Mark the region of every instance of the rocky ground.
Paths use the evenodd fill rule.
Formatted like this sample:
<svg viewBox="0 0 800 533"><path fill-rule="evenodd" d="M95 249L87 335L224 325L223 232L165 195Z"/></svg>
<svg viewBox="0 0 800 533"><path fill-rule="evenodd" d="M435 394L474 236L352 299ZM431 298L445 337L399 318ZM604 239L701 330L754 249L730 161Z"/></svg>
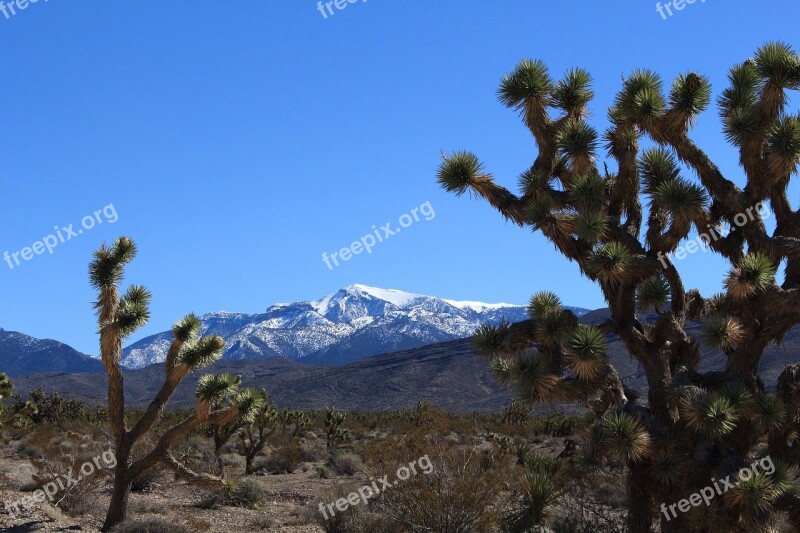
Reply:
<svg viewBox="0 0 800 533"><path fill-rule="evenodd" d="M156 483L150 491L131 493L128 512L140 523L163 520L171 524L179 524L189 531L216 533L228 533L242 531L281 531L297 533L324 531L317 523L312 502L318 493L335 484L337 480L321 479L311 464L291 474L248 476L265 490L265 498L256 510L226 505L221 505L207 509L208 494L166 477L164 483ZM99 531L110 496L106 486L88 496L84 503L86 508L79 516L71 517L49 503L42 503L15 519L0 508L0 531L18 532L41 531ZM34 485L33 476L35 470L29 461L15 457L7 446L0 457L0 500L12 502L27 496Z"/></svg>

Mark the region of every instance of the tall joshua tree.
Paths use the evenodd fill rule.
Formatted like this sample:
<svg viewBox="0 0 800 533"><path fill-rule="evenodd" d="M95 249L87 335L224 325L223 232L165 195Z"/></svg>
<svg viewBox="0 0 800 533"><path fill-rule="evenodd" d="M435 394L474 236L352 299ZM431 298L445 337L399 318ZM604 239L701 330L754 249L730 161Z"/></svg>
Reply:
<svg viewBox="0 0 800 533"><path fill-rule="evenodd" d="M488 357L499 378L513 385L526 401L588 401L600 416L586 443L587 459L598 460L611 453L627 462L631 503L629 531L644 533L660 518L662 531L688 531L688 515L698 527L726 531L766 531L777 512L782 512L800 529L800 499L789 490L786 469L800 463L800 364L789 365L777 382L778 396L768 394L757 372L764 350L800 322L800 211L791 208L786 189L800 162L800 117L788 109L789 92L800 90L800 59L790 46L779 42L763 45L753 57L730 69L729 85L717 99L726 139L738 150L742 176L726 177L689 135L690 128L712 100L709 79L692 71L677 77L666 95L658 74L642 69L625 78L608 115L610 125L602 137L614 172L598 167L598 133L586 122L587 106L593 97L589 72L575 68L556 83L541 60L525 60L501 80L498 97L503 104L519 113L539 149L534 162L519 178L519 196L494 181L475 155L463 151L444 156L437 176L442 188L459 195L469 191L491 203L507 221L541 232L581 273L599 285L612 317L599 327L582 326L551 292L532 297L528 321L479 329L475 345ZM714 252L731 263L721 293L706 298L696 290L686 291L671 254L694 229ZM762 472L689 514L676 516L659 505L680 500L752 463L758 442L777 466L772 476ZM605 353L605 334L616 334L643 368L648 384L646 408L630 399ZM687 320L702 320L703 341L727 354L724 371L699 373L700 343L685 332ZM770 233L757 206L770 206L776 217L776 228ZM736 229L725 236L714 231L722 224ZM643 140L653 143L651 148L639 149ZM781 284L775 280L784 265ZM685 168L697 178L686 178Z"/></svg>
<svg viewBox="0 0 800 533"><path fill-rule="evenodd" d="M142 416L129 429L125 415L124 386L120 363L123 340L146 323L149 317L150 293L142 286L133 285L120 297L119 289L125 266L135 257L136 249L132 239L121 237L110 247L103 246L95 252L89 271L91 284L99 291L95 306L98 317L101 357L108 376L108 399L110 428L114 437L117 465L115 469L113 492L103 531L107 531L125 519L128 497L132 482L145 471L159 464L174 471L178 477L191 484L208 489L222 488L226 486L223 479L206 474L195 473L177 460L171 452L171 447L178 439L202 425L225 425L238 418L247 418L248 412L258 406L248 395L234 394L240 382L224 376L206 376L200 380L197 391L197 404L193 415L164 432L154 446L137 460L132 461L131 453L133 448L158 422L167 403L180 383L191 371L202 368L218 359L223 352L224 342L219 336L199 337L200 321L195 315L191 314L176 322L172 329L173 338L165 363L165 381L156 396ZM238 399L220 410L214 407L223 405L226 398Z"/></svg>

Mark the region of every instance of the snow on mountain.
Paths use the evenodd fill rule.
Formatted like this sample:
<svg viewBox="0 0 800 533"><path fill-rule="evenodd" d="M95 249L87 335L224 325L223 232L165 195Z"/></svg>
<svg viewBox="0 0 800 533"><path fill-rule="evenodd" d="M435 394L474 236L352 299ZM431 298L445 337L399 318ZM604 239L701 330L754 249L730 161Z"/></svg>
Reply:
<svg viewBox="0 0 800 533"><path fill-rule="evenodd" d="M226 342L225 359L262 359L277 356L321 364L340 364L372 356L470 336L481 323L497 323L501 320L520 321L526 318L525 308L517 305L448 300L391 289L384 289L354 284L318 300L277 304L270 307L263 314L213 313L202 316L202 334L222 335ZM164 361L171 339L171 332L165 332L138 341L124 350L123 364L129 368L139 368ZM583 314L586 310L573 308L577 315Z"/></svg>

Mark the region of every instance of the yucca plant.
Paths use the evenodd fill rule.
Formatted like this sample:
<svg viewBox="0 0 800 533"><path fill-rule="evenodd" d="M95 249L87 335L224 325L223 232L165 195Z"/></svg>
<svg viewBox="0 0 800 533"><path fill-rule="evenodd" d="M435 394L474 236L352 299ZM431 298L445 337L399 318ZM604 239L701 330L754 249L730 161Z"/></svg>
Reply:
<svg viewBox="0 0 800 533"><path fill-rule="evenodd" d="M123 341L148 321L150 294L143 286L132 285L124 294L120 294L119 284L123 281L125 268L136 256L136 246L130 238L121 237L110 246L103 245L95 253L89 268L90 281L98 294L95 304L98 320L101 359L108 376L108 401L110 429L115 441L114 450L117 461L110 504L102 530L107 532L125 519L131 483L143 473L159 464L173 471L178 477L191 484L208 489L223 489L226 485L222 478L194 472L172 455L171 447L178 439L202 425L225 426L244 414L238 404L223 405L241 381L230 376L201 377L197 393L197 406L193 415L162 433L152 448L134 461L131 456L132 447L144 438L158 422L167 403L182 380L191 372L215 362L222 354L225 342L218 336L199 337L200 320L191 314L176 322L172 329L173 340L169 348L164 366L165 378L159 391L142 416L129 428L126 419L122 370L120 365Z"/></svg>
<svg viewBox="0 0 800 533"><path fill-rule="evenodd" d="M738 152L742 176L728 177L690 137L691 128L713 100L709 79L693 71L678 75L667 92L658 73L641 69L625 77L608 113L609 126L600 136L585 119L593 95L589 73L576 68L555 81L542 60L525 60L502 78L498 93L502 104L519 113L539 149L533 163L521 173L519 195L499 184L474 153L460 152L444 156L436 178L445 189L460 195L469 192L489 202L506 220L542 233L582 274L597 283L608 304L611 319L588 329L549 292L535 296L528 307L529 321L482 327L475 336L477 351L490 359L493 373L525 402L578 401L590 404L598 417L584 447L584 464L621 458L628 467L628 486L631 502L627 528L634 533L649 532L659 519L656 502L680 501L732 464L744 464L759 442L768 441L771 456L791 467L800 466L800 364L789 366L778 379L777 396L768 395L757 371L766 346L781 340L800 320L800 212L790 205L787 187L800 168L800 116L787 106L791 92L800 90L800 58L789 44L778 42L762 45L752 58L730 69L729 85L717 98L724 136ZM694 231L731 266L721 293L704 298L699 291L686 289L672 254ZM754 530L771 525L780 511L800 530L800 497L789 493L737 506L744 518L712 509L707 517L718 530L735 530L745 523ZM602 346L605 334L617 336L647 376L647 407L631 402ZM711 374L700 373L701 342L726 353L726 368ZM687 516L661 522L662 531L687 531L690 526ZM776 216L776 229L768 232L763 219L768 206ZM689 320L702 322L698 339L689 334ZM735 231L721 232L719 226L730 226ZM656 146L644 150L644 140Z"/></svg>
<svg viewBox="0 0 800 533"><path fill-rule="evenodd" d="M536 526L542 526L547 516L565 495L566 489L560 467L557 461L546 459L537 455L529 454L524 465L524 473L520 501L504 520L505 524L503 531L518 533L534 531Z"/></svg>

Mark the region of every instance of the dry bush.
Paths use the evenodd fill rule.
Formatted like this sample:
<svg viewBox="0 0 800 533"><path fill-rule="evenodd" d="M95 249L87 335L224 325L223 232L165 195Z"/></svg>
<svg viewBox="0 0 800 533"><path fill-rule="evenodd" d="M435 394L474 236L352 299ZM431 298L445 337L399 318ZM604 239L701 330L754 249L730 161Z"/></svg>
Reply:
<svg viewBox="0 0 800 533"><path fill-rule="evenodd" d="M113 533L188 533L189 530L184 526L176 521L175 518L166 519L158 517L147 517L149 518L130 519L114 528Z"/></svg>
<svg viewBox="0 0 800 533"><path fill-rule="evenodd" d="M358 455L351 453L332 453L325 465L332 470L336 475L353 476L363 471L364 465L362 459Z"/></svg>
<svg viewBox="0 0 800 533"><path fill-rule="evenodd" d="M371 462L367 466L375 471L371 472L377 479L388 473L394 478L394 470L424 456L428 456L433 466L433 471L427 475L421 471L382 493L374 509L402 530L410 532L436 531L443 533L458 533L466 531L487 531L496 530L501 516L507 511L507 501L512 487L505 481L519 477L512 460L489 451L482 451L470 446L461 446L449 441L397 439L393 441L386 441L369 451Z"/></svg>
<svg viewBox="0 0 800 533"><path fill-rule="evenodd" d="M98 458L109 450L110 442L100 443L92 441L90 437L71 433L67 436L73 440L61 440L55 436L45 443L46 436L51 435L49 431L39 432L36 440L39 446L34 456L29 459L36 469L30 485L34 490L43 489L48 485L55 493L51 504L72 516L95 514L99 511L93 494L108 482L111 472L105 456ZM85 465L91 465L91 470L83 474L80 469Z"/></svg>
<svg viewBox="0 0 800 533"><path fill-rule="evenodd" d="M241 478L235 482L234 487L225 497L225 503L232 506L250 509L256 509L262 504L266 496L266 492L262 486L255 480L250 478Z"/></svg>
<svg viewBox="0 0 800 533"><path fill-rule="evenodd" d="M293 438L289 435L281 435L275 438L275 447L270 454L264 463L264 468L271 474L289 474L295 471L303 462L303 457L298 439Z"/></svg>
<svg viewBox="0 0 800 533"><path fill-rule="evenodd" d="M321 513L318 506L320 502L324 505L331 504L342 498L346 499L349 494L357 491L360 486L356 483L345 483L335 485L319 495L319 501L315 502L312 507L308 508L307 512L320 527L327 533L399 533L403 531L399 525L390 523L380 513L373 510L373 505L366 506L360 505L350 506L342 513L334 507L334 514L330 515L330 510L326 509L327 518Z"/></svg>

